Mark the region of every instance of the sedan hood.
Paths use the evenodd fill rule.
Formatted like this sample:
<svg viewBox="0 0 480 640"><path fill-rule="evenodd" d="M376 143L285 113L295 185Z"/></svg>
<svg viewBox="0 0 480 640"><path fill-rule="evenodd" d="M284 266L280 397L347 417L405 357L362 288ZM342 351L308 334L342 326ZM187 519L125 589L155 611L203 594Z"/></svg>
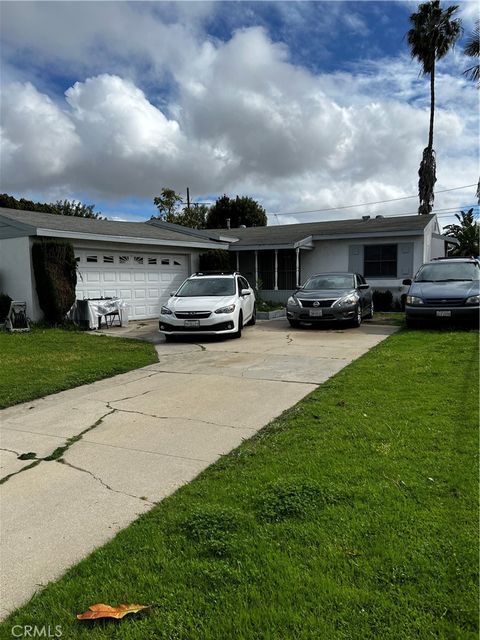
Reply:
<svg viewBox="0 0 480 640"><path fill-rule="evenodd" d="M188 297L171 297L165 305L173 311L212 311L219 308L233 304L235 301L235 295L230 295L228 296Z"/></svg>
<svg viewBox="0 0 480 640"><path fill-rule="evenodd" d="M415 296L429 299L442 298L446 299L453 298L467 298L471 296L478 295L479 291L479 281L449 281L445 282L413 282L410 288L409 294Z"/></svg>
<svg viewBox="0 0 480 640"><path fill-rule="evenodd" d="M342 289L334 290L330 289L326 290L297 290L294 294L297 298L304 299L335 299L351 294L355 293L355 289Z"/></svg>

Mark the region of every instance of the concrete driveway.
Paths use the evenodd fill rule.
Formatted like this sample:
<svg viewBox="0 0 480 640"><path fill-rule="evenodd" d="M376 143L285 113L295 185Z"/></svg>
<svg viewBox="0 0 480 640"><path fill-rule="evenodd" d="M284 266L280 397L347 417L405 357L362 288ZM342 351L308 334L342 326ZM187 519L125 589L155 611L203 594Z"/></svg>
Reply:
<svg viewBox="0 0 480 640"><path fill-rule="evenodd" d="M2 486L1 519L2 616L25 601L37 590L55 578L154 505L254 433L338 371L395 331L393 327L365 324L359 329L331 330L292 330L283 318L246 328L240 340L210 339L166 344L156 330L156 323L138 323L108 334L138 337L157 343L158 364L1 411L2 477L10 476ZM19 460L17 456L34 451L35 459ZM38 461L55 453L54 459Z"/></svg>

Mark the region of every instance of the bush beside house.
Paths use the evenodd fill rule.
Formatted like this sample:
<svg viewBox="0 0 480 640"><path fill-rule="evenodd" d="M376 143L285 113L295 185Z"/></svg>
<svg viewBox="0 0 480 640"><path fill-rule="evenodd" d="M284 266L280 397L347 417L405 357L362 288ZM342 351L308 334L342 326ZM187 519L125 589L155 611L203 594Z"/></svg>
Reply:
<svg viewBox="0 0 480 640"><path fill-rule="evenodd" d="M33 243L32 250L32 260L37 293L40 306L48 323L55 325L63 323L67 313L75 301L75 290L77 279L76 270L77 266L73 246L70 242L43 239Z"/></svg>

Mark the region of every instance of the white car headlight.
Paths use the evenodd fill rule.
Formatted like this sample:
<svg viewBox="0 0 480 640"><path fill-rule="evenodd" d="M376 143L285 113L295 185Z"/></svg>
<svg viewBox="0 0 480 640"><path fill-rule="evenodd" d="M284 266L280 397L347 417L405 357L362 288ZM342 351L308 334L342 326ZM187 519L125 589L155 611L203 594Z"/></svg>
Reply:
<svg viewBox="0 0 480 640"><path fill-rule="evenodd" d="M298 302L294 296L290 296L287 301L287 305L299 306L297 305L299 304Z"/></svg>
<svg viewBox="0 0 480 640"><path fill-rule="evenodd" d="M354 305L358 302L359 298L360 297L356 294L349 294L335 301L332 306L341 307L350 306Z"/></svg>
<svg viewBox="0 0 480 640"><path fill-rule="evenodd" d="M162 306L160 311L161 315L172 315L173 312L166 306Z"/></svg>
<svg viewBox="0 0 480 640"><path fill-rule="evenodd" d="M468 304L475 305L479 305L480 303L480 295L475 295L466 299L465 303Z"/></svg>
<svg viewBox="0 0 480 640"><path fill-rule="evenodd" d="M218 309L213 313L218 314L230 314L234 312L235 308L235 304L233 304Z"/></svg>
<svg viewBox="0 0 480 640"><path fill-rule="evenodd" d="M423 305L424 303L422 298L415 296L407 295L406 300L406 304L413 305Z"/></svg>

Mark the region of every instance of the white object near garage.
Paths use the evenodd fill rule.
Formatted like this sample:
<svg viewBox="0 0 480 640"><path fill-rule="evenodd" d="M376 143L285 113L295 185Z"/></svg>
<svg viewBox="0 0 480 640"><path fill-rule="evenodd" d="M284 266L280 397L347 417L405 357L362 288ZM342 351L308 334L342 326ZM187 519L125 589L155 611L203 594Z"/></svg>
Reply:
<svg viewBox="0 0 480 640"><path fill-rule="evenodd" d="M77 249L75 253L78 265L78 272L76 292L77 299L108 297L118 297L126 303L127 312L130 319L158 318L161 306L189 275L189 257L185 254L173 254L150 252L111 251L86 249Z"/></svg>

